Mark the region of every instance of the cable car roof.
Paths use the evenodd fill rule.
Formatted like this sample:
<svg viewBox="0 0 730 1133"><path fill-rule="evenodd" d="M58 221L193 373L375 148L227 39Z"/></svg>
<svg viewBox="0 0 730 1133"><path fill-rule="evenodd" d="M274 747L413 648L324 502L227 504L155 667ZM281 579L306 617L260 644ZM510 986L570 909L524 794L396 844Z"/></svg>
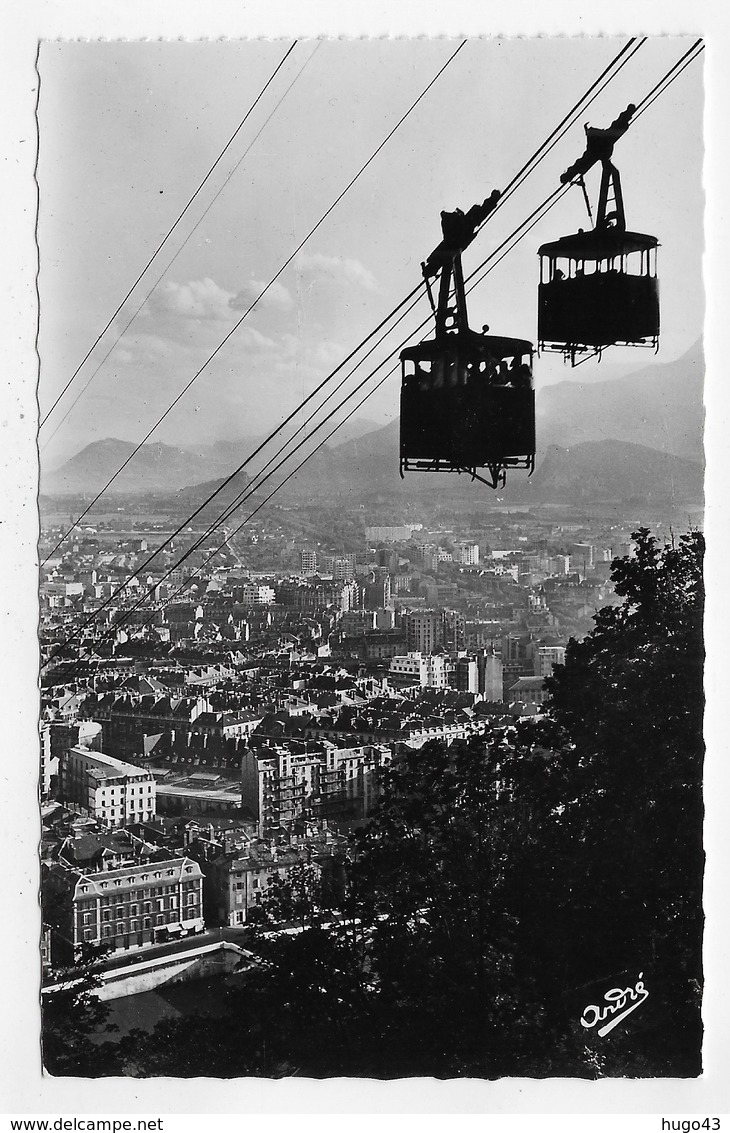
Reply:
<svg viewBox="0 0 730 1133"><path fill-rule="evenodd" d="M542 245L538 250L538 255L553 257L564 256L572 259L589 260L600 260L611 256L649 250L658 246L658 238L648 235L614 228L602 230L594 230L572 234Z"/></svg>
<svg viewBox="0 0 730 1133"><path fill-rule="evenodd" d="M534 345L531 341L515 338L480 334L471 330L466 341L462 335L451 334L443 338L430 339L407 348L401 352L401 358L414 361L427 361L442 357L445 350L451 348L458 351L459 346L478 349L486 355L496 358L501 358L534 353Z"/></svg>

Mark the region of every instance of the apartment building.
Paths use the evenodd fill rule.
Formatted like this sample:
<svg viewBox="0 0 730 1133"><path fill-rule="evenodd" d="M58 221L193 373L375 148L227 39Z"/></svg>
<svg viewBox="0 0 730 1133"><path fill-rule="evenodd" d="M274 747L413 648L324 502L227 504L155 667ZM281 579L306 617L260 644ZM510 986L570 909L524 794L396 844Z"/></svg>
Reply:
<svg viewBox="0 0 730 1133"><path fill-rule="evenodd" d="M107 826L125 826L133 822L150 822L156 815L156 784L154 776L146 769L118 760L99 751L93 751L81 745L76 745L63 753L59 762L59 801L71 809L93 817Z"/></svg>
<svg viewBox="0 0 730 1133"><path fill-rule="evenodd" d="M392 687L404 687L410 685L418 685L424 687L447 688L450 683L449 679L452 665L448 657L440 654L430 655L416 651L391 658L388 680Z"/></svg>
<svg viewBox="0 0 730 1133"><path fill-rule="evenodd" d="M438 612L434 610L424 610L420 611L410 611L402 616L402 625L405 635L407 652L429 654L440 645L441 625Z"/></svg>
<svg viewBox="0 0 730 1133"><path fill-rule="evenodd" d="M60 946L59 953L73 956L84 943L105 944L118 953L204 930L203 907L203 873L198 863L186 856L114 869L87 872L57 864L45 869L42 882L44 902L44 919L52 928Z"/></svg>
<svg viewBox="0 0 730 1133"><path fill-rule="evenodd" d="M308 743L292 741L245 752L242 760L241 781L241 804L256 815L261 838L281 826L287 828L303 818L349 819L365 817L372 809L378 797L377 771L391 761L392 749L384 744L364 744L356 737L347 736L336 742L324 740Z"/></svg>

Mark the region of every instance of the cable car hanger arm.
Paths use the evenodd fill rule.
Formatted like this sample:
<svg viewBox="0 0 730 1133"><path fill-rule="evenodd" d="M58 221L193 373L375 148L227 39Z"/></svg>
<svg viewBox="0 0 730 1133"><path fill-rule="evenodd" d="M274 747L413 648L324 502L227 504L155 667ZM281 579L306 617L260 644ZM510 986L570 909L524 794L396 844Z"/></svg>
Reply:
<svg viewBox="0 0 730 1133"><path fill-rule="evenodd" d="M605 129L599 129L585 124L584 128L586 135L586 148L584 154L560 176L561 183L566 184L589 171L596 163L600 162L605 165L610 162L615 142L626 133L631 123L631 119L636 110L635 104L631 104Z"/></svg>
<svg viewBox="0 0 730 1133"><path fill-rule="evenodd" d="M496 189L480 204L475 204L465 213L458 208L452 212L441 211L441 222L443 239L422 264L423 275L427 281L433 278L446 266L452 263L455 256L461 254L475 238L477 231L487 217L495 208L501 196L500 191Z"/></svg>

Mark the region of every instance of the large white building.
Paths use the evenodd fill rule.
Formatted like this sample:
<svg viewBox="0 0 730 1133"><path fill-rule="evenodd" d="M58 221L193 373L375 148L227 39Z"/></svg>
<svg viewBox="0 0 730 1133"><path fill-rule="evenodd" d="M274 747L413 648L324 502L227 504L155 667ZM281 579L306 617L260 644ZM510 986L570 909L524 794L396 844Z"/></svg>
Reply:
<svg viewBox="0 0 730 1133"><path fill-rule="evenodd" d="M366 527L365 533L367 542L369 546L374 546L379 543L409 542L413 536L413 531L422 528L421 523L416 525L386 526L376 526Z"/></svg>
<svg viewBox="0 0 730 1133"><path fill-rule="evenodd" d="M391 660L388 678L390 683L395 687L404 687L408 685L419 685L423 687L449 688L449 681L452 665L448 657L440 654L429 655L418 652L410 652L406 655L394 656Z"/></svg>
<svg viewBox="0 0 730 1133"><path fill-rule="evenodd" d="M275 599L275 589L269 585L258 584L253 582L245 582L241 588L241 603L246 606L269 605L274 603Z"/></svg>
<svg viewBox="0 0 730 1133"><path fill-rule="evenodd" d="M203 874L199 864L186 856L135 864L90 873L56 864L44 873L43 886L45 894L54 898L48 904L52 917L51 923L57 943L66 950L69 959L85 943L102 943L117 954L204 931L203 904Z"/></svg>
<svg viewBox="0 0 730 1133"><path fill-rule="evenodd" d="M130 823L151 821L156 815L156 782L151 772L77 744L62 755L59 768L59 789L60 801L70 808L91 816L108 826L123 826Z"/></svg>
<svg viewBox="0 0 730 1133"><path fill-rule="evenodd" d="M457 562L462 565L478 565L480 560L479 545L475 543L471 543L463 542L454 544Z"/></svg>

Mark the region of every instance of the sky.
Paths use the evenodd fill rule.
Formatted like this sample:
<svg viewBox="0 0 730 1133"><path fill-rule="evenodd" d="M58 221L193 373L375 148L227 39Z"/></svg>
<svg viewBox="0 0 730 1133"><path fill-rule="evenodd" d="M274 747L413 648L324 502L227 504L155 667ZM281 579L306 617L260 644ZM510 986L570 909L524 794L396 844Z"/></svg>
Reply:
<svg viewBox="0 0 730 1133"><path fill-rule="evenodd" d="M420 263L440 240L440 210L469 207L506 184L618 52L627 38L470 38L151 438L192 447L270 432L420 281ZM42 462L51 468L90 442L108 437L140 441L455 51L461 40L444 39L303 40L297 43L205 186L40 431ZM41 46L39 119L40 403L46 413L290 47L291 39L211 42L45 42ZM704 311L702 158L703 60L701 56L638 120L616 147L629 228L658 236L662 318L661 352L618 349L573 371L559 357L541 356L535 367L536 388L561 380L593 380L679 357L701 337ZM652 37L485 228L464 257L465 274L474 269L559 184L560 173L584 151L583 121L604 127L631 102L638 103L693 41L691 37ZM575 187L490 274L469 299L471 325L487 323L496 332L535 340L539 244L588 225L582 194ZM361 379L429 315L426 297L357 373ZM399 381L395 373L359 414L381 424L397 416ZM593 169L586 181L595 207L600 173Z"/></svg>
<svg viewBox="0 0 730 1133"><path fill-rule="evenodd" d="M625 1128L638 1128L644 1114L727 1112L727 771L726 748L727 536L725 356L730 8L716 0L617 0L602 6L567 0L538 5L531 0L380 0L348 5L336 0L239 0L175 1L27 0L8 9L0 44L7 95L0 102L4 148L4 373L0 439L3 488L4 661L1 678L11 712L6 729L13 752L37 750L37 624L36 269L39 254L41 404L51 404L225 143L291 42L216 42L222 36L310 34L397 35L500 31L577 39L471 40L306 248L308 252L356 261L370 271L377 289L336 287L325 297L323 263L309 292L287 271L281 285L310 301L286 312L262 308L249 324L276 343L280 360L290 332L301 345L287 380L274 381L273 355L258 371L236 335L209 388L196 382L162 439L236 437L282 414L297 389L313 379L304 373L304 343L354 345L419 281L419 263L439 240L439 210L469 205L512 176L625 42L601 33L688 32L706 35L708 49L641 118L617 147L630 226L659 237L664 335L657 361L678 356L702 334L702 70L708 77L708 442L707 891L705 1072L699 1081L475 1082L360 1083L254 1082L133 1082L40 1080L37 1047L37 977L26 957L38 941L36 759L6 761L5 857L16 865L3 892L8 923L1 954L13 976L7 1027L0 1034L9 1107L27 1112L176 1113L175 1129L193 1112L229 1113L294 1112L299 1122L357 1111L423 1126L423 1113L473 1115L480 1126L537 1114L542 1125L579 1128L590 1110L592 1127L620 1112ZM209 278L233 296L278 267L324 211L450 54L449 40L378 41L325 42L168 274L178 287ZM52 442L61 456L105 434L139 439L194 372L185 351L205 360L205 320L191 316L174 331L149 314L158 354L125 338ZM578 190L573 190L473 297L472 322L534 336L538 243L586 224ZM498 215L464 258L467 271L536 206L583 147L578 125ZM649 90L690 41L654 38L585 115L598 126ZM309 53L298 46L192 217L198 220ZM591 363L574 371L544 357L536 367L536 384L593 374ZM398 411L396 378L362 410L379 421ZM653 362L650 352L608 352L596 373ZM38 250L36 246L36 54L41 52ZM107 345L73 384L87 381ZM313 302L320 301L322 327L314 326ZM177 45L180 35L209 42Z"/></svg>

